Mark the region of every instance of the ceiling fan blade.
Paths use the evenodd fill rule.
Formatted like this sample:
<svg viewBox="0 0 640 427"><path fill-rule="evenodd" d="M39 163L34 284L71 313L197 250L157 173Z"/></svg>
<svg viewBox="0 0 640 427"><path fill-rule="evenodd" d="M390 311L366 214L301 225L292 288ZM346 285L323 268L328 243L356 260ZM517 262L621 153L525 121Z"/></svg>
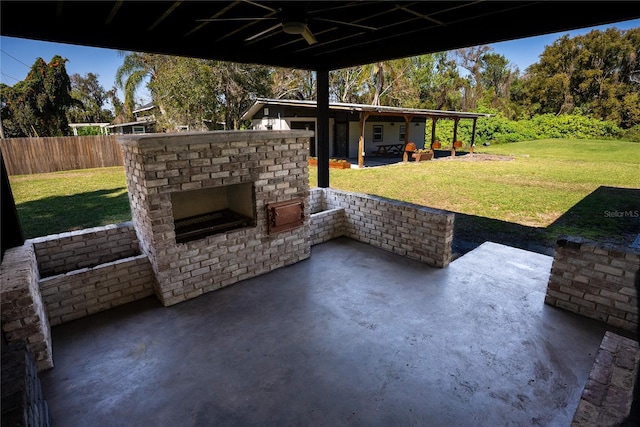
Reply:
<svg viewBox="0 0 640 427"><path fill-rule="evenodd" d="M330 19L315 17L317 18L311 18L311 19L340 25L351 26L362 29L367 29L365 30L374 31L378 29L376 28L360 24L341 21Z"/></svg>
<svg viewBox="0 0 640 427"><path fill-rule="evenodd" d="M317 43L317 39L315 37L309 29L308 26L305 26L305 28L302 34L303 38L306 40L309 45L312 45Z"/></svg>
<svg viewBox="0 0 640 427"><path fill-rule="evenodd" d="M281 27L281 23L279 23L263 31L253 35L245 39L245 41L251 41L272 31L277 28Z"/></svg>
<svg viewBox="0 0 640 427"><path fill-rule="evenodd" d="M200 22L213 22L234 21L255 21L270 20L279 19L275 17L257 17L255 18L210 18L198 19L195 21Z"/></svg>

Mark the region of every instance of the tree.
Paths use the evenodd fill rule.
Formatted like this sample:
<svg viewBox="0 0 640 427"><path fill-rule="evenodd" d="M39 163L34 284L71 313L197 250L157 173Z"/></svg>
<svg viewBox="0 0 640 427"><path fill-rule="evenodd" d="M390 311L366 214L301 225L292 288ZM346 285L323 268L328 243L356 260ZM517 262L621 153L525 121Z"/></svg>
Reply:
<svg viewBox="0 0 640 427"><path fill-rule="evenodd" d="M271 87L270 91L276 99L314 100L316 97L316 82L315 73L309 70L305 70L286 68L275 68L270 72L271 80Z"/></svg>
<svg viewBox="0 0 640 427"><path fill-rule="evenodd" d="M70 133L66 114L70 107L78 102L70 95L71 88L70 80L65 67L66 60L56 54L48 64L41 58L37 58L25 80L17 83L12 87L4 85L0 86L2 105L2 118L5 137L44 136L62 136Z"/></svg>
<svg viewBox="0 0 640 427"><path fill-rule="evenodd" d="M128 119L133 118L133 111L136 107L135 102L135 96L136 92L147 79L150 86L157 77L157 70L168 57L161 55L145 53L131 52L119 52L124 56L124 60L123 64L116 72L115 78L117 87L123 90L125 98L124 103L124 112Z"/></svg>
<svg viewBox="0 0 640 427"><path fill-rule="evenodd" d="M156 69L156 77L149 83L149 87L154 97L154 103L158 106L162 113L157 119L158 128L173 129L179 125L188 125L191 130L205 130L209 128L208 124L215 123L223 118L218 95L220 91L221 81L214 61L172 56L164 59Z"/></svg>
<svg viewBox="0 0 640 427"><path fill-rule="evenodd" d="M492 52L486 52L480 59L481 84L484 90L484 97L481 104L483 108L490 110L499 110L509 117L515 117L514 112L516 109L512 107L511 98L511 89L519 73L518 67L512 68L508 60L502 55L496 54Z"/></svg>
<svg viewBox="0 0 640 427"><path fill-rule="evenodd" d="M470 72L467 78L468 85L464 88L464 95L462 109L468 111L474 111L477 107L484 94L482 67L482 58L492 49L488 46L482 45L468 48L457 49L455 53L457 57L459 66Z"/></svg>
<svg viewBox="0 0 640 427"><path fill-rule="evenodd" d="M464 90L467 84L466 80L460 76L456 62L447 52L443 52L436 54L436 68L435 79L432 89L434 104L431 108L445 110L462 110Z"/></svg>
<svg viewBox="0 0 640 427"><path fill-rule="evenodd" d="M71 96L81 103L72 106L68 112L69 122L76 123L90 123L111 122L114 117L112 112L103 108L108 98L108 94L99 83L97 75L88 72L84 77L78 74L74 74L70 76L71 88Z"/></svg>
<svg viewBox="0 0 640 427"><path fill-rule="evenodd" d="M330 99L335 102L350 103L361 103L361 98L363 90L364 76L364 67L351 67L342 69L331 71L329 75L329 81Z"/></svg>
<svg viewBox="0 0 640 427"><path fill-rule="evenodd" d="M112 107L115 116L112 122L117 123L124 123L127 119L123 102L119 99L117 95L118 91L117 87L113 86L111 90L107 91L105 95L107 99L110 103Z"/></svg>
<svg viewBox="0 0 640 427"><path fill-rule="evenodd" d="M383 62L368 64L363 67L363 77L365 77L362 86L362 102L374 105L399 106L404 106L409 100L414 99L418 96L415 89L408 80L412 63L410 58L399 59Z"/></svg>
<svg viewBox="0 0 640 427"><path fill-rule="evenodd" d="M622 31L612 27L604 31L594 30L584 35L571 38L566 34L544 50L539 63L534 64L528 68L525 83L525 89L530 100L532 114L553 113L557 114L570 113L575 111L604 120L610 120L625 128L629 128L639 123L640 111L637 101L638 88L629 78L632 72L640 67L640 28Z"/></svg>
<svg viewBox="0 0 640 427"><path fill-rule="evenodd" d="M634 108L632 104L634 93L637 100L637 90L629 80L630 71L640 68L640 28L622 32L614 28L610 28L605 31L592 31L583 36L575 39L582 50L578 60L579 71L576 76L575 87L575 97L578 105L592 116L605 120L610 120L623 125L630 126L635 123L627 120L638 113L638 105Z"/></svg>
<svg viewBox="0 0 640 427"><path fill-rule="evenodd" d="M407 74L407 79L412 88L414 95L411 99L407 100L404 106L412 108L425 108L429 109L433 108L433 96L435 92L437 79L436 68L437 58L435 53L428 55L422 55L409 58L411 65Z"/></svg>
<svg viewBox="0 0 640 427"><path fill-rule="evenodd" d="M491 53L486 53L480 58L481 70L481 83L485 89L493 88L495 95L498 97L508 98L509 94L510 83L512 82L512 73L509 67L509 61L502 55Z"/></svg>
<svg viewBox="0 0 640 427"><path fill-rule="evenodd" d="M215 129L218 122L224 122L227 129L237 129L241 127L240 119L245 110L249 108L254 98L270 96L270 69L262 66L171 56L153 58L153 75L148 84L154 103L162 115L156 118L159 126L168 130L174 129L178 125L188 125L191 129L198 130ZM150 59L146 64L152 64ZM140 77L138 73L136 79Z"/></svg>
<svg viewBox="0 0 640 427"><path fill-rule="evenodd" d="M240 129L240 117L250 106L256 97L267 97L271 96L270 76L270 69L264 66L259 65L224 62L217 62L217 72L221 81L221 92L219 95L219 99L224 106L223 110L227 129Z"/></svg>

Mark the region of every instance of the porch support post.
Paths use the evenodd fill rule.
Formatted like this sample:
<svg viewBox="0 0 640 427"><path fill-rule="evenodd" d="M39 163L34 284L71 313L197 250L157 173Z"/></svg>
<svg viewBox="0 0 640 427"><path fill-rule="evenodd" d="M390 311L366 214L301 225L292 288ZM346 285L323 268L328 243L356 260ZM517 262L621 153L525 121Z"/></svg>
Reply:
<svg viewBox="0 0 640 427"><path fill-rule="evenodd" d="M454 122L453 137L453 142L457 141L457 132L459 120L459 118L454 118Z"/></svg>
<svg viewBox="0 0 640 427"><path fill-rule="evenodd" d="M403 146L403 161L404 163L408 162L408 154L406 150L406 147L409 141L410 124L412 119L412 115L404 115L405 123L404 148Z"/></svg>
<svg viewBox="0 0 640 427"><path fill-rule="evenodd" d="M454 120L453 138L451 152L451 156L453 157L455 156L456 146L455 148L455 143L457 140L457 130L458 126L459 118L455 117Z"/></svg>
<svg viewBox="0 0 640 427"><path fill-rule="evenodd" d="M329 188L329 70L316 70L317 80L317 116L316 139L318 150L317 154L318 162L317 166L318 180L318 186L322 188Z"/></svg>
<svg viewBox="0 0 640 427"><path fill-rule="evenodd" d="M359 130L360 136L359 134L358 147L358 167L363 169L364 165L365 146L364 143L364 131L365 123L369 115L369 112L360 112Z"/></svg>
<svg viewBox="0 0 640 427"><path fill-rule="evenodd" d="M432 124L431 141L430 148L432 152L433 150L433 143L435 142L436 134L436 124L438 119L436 117L432 117Z"/></svg>
<svg viewBox="0 0 640 427"><path fill-rule="evenodd" d="M476 130L477 118L473 118L472 134L471 138L470 149L470 153L473 154L475 145L475 136Z"/></svg>

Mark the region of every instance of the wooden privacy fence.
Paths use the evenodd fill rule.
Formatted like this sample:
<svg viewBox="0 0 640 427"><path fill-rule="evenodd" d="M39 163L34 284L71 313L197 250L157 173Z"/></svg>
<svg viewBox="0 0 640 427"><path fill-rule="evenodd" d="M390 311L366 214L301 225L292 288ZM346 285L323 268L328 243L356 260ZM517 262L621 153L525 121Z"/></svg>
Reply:
<svg viewBox="0 0 640 427"><path fill-rule="evenodd" d="M8 175L34 174L70 170L117 166L123 166L123 159L120 145L116 141L116 135L107 135L105 136L85 136L0 139L0 147Z"/></svg>

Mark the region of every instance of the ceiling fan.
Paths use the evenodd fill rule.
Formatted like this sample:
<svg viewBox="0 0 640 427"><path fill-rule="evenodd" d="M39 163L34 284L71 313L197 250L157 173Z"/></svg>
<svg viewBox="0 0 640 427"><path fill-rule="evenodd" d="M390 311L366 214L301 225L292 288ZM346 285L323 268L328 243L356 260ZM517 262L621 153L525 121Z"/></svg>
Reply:
<svg viewBox="0 0 640 427"><path fill-rule="evenodd" d="M260 21L278 21L275 25L246 38L245 41L253 41L276 31L282 31L287 34L296 35L301 35L308 44L312 45L317 43L317 39L308 26L308 21L321 21L339 25L350 26L371 31L376 28L356 23L346 22L326 18L316 17L307 12L306 5L298 2L292 2L278 9L273 8L267 5L258 3L253 1L245 0L245 2L260 7L269 11L267 15L259 17L230 17L228 18L216 17L205 19L199 19L198 21L208 22L235 21L247 21L252 25Z"/></svg>

